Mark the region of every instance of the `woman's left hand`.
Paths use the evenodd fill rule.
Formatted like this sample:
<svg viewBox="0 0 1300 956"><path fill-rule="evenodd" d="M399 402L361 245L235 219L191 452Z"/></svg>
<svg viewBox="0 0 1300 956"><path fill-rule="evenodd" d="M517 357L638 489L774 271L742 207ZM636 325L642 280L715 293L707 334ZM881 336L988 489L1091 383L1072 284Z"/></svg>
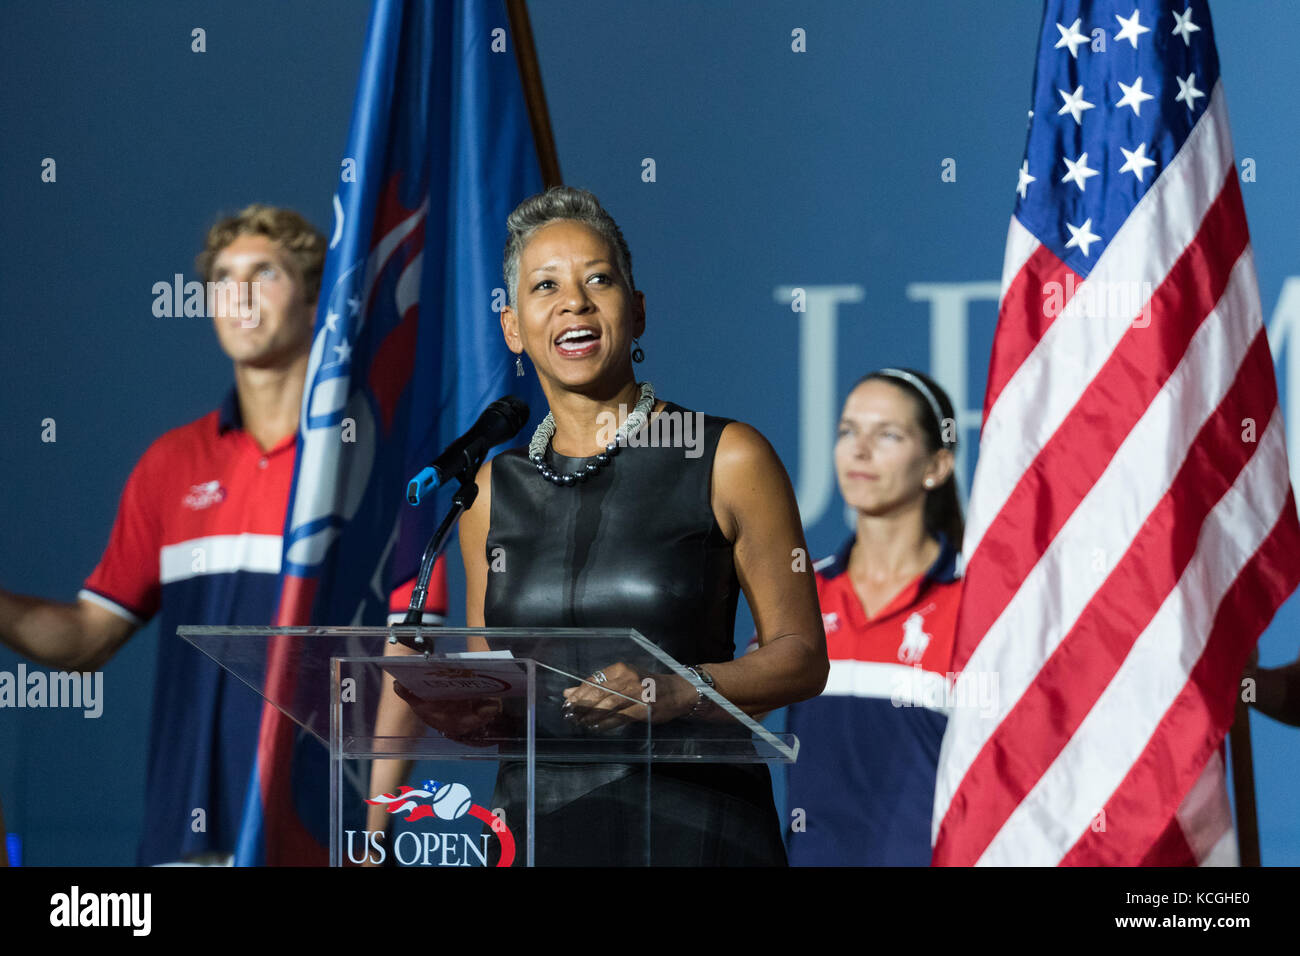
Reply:
<svg viewBox="0 0 1300 956"><path fill-rule="evenodd" d="M645 722L648 714L652 723L662 723L684 715L694 709L698 696L697 691L689 681L675 674L658 674L643 676L632 667L620 662L600 669L586 680L590 682L563 690L565 699L564 710L578 725L598 730L606 730L634 721Z"/></svg>

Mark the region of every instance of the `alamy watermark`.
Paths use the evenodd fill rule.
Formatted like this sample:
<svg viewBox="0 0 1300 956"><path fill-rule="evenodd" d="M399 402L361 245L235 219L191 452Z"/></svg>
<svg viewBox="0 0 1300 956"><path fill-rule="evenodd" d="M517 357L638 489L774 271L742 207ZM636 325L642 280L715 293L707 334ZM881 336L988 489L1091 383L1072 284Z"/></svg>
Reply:
<svg viewBox="0 0 1300 956"><path fill-rule="evenodd" d="M94 719L101 716L103 701L103 671L87 672L48 672L40 670L28 671L26 665L20 662L16 673L0 670L0 708L82 708L84 718Z"/></svg>
<svg viewBox="0 0 1300 956"><path fill-rule="evenodd" d="M980 716L986 718L994 716L997 712L999 693L999 674L994 671L969 671L943 674L912 666L906 675L897 674L892 681L890 702L896 707L923 707L951 712L959 708L978 710Z"/></svg>
<svg viewBox="0 0 1300 956"><path fill-rule="evenodd" d="M686 449L685 458L699 458L703 452L704 413L700 412L672 411L662 411L634 433L626 436L617 436L619 423L627 418L629 411L627 404L620 403L618 413L603 411L597 415L598 430L597 442L604 447L616 441L620 446L633 447L680 447Z"/></svg>
<svg viewBox="0 0 1300 956"><path fill-rule="evenodd" d="M1064 282L1051 281L1043 284L1043 315L1048 318L1054 318L1068 305L1078 300L1078 306L1087 314L1096 316L1133 318L1133 328L1148 328L1151 323L1151 304L1154 288L1150 281L1089 279L1078 283L1073 273L1067 273Z"/></svg>
<svg viewBox="0 0 1300 956"><path fill-rule="evenodd" d="M153 316L162 318L197 317L201 318L238 317L242 328L256 328L260 323L260 283L229 280L201 282L194 280L186 282L182 274L175 273L171 282L160 281L153 284L152 291L154 298L152 308Z"/></svg>
<svg viewBox="0 0 1300 956"><path fill-rule="evenodd" d="M152 898L150 892L84 892L74 883L66 893L55 893L50 898L51 909L48 923L53 927L114 927L129 928L134 936L148 936L151 931L151 912Z"/></svg>

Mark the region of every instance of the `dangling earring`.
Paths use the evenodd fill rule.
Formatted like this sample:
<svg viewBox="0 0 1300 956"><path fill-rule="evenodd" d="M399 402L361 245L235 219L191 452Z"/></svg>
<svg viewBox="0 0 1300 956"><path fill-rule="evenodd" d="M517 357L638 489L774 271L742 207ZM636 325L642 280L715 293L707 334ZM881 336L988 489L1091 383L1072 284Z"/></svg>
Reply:
<svg viewBox="0 0 1300 956"><path fill-rule="evenodd" d="M522 355L518 354L516 360L516 377L523 377L525 373L522 362Z"/></svg>
<svg viewBox="0 0 1300 956"><path fill-rule="evenodd" d="M643 362L645 357L644 352L640 347L638 339L634 338L634 349L632 352L632 360L637 363Z"/></svg>

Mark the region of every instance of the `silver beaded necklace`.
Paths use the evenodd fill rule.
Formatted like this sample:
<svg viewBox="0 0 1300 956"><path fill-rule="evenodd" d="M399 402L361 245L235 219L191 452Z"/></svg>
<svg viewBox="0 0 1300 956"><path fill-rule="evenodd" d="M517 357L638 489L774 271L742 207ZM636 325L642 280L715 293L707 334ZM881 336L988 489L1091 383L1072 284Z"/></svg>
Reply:
<svg viewBox="0 0 1300 956"><path fill-rule="evenodd" d="M544 456L556 430L553 415L549 412L534 433L529 444L529 458L543 477L554 483L569 486L587 479L599 471L616 455L625 442L628 435L638 431L648 420L648 416L655 403L655 393L653 384L647 381L640 385L640 397L611 442L607 444L604 452L595 456L595 460L573 472L562 474L556 472L545 463Z"/></svg>

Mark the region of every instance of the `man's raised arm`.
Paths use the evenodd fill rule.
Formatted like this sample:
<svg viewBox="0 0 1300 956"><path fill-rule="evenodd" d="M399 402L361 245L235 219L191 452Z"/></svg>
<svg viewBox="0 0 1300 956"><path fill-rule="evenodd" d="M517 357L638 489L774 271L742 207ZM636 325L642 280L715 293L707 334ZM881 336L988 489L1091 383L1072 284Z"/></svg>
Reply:
<svg viewBox="0 0 1300 956"><path fill-rule="evenodd" d="M54 602L0 590L0 642L26 658L51 668L72 671L99 670L137 629L137 625L104 607L82 598L71 604Z"/></svg>

